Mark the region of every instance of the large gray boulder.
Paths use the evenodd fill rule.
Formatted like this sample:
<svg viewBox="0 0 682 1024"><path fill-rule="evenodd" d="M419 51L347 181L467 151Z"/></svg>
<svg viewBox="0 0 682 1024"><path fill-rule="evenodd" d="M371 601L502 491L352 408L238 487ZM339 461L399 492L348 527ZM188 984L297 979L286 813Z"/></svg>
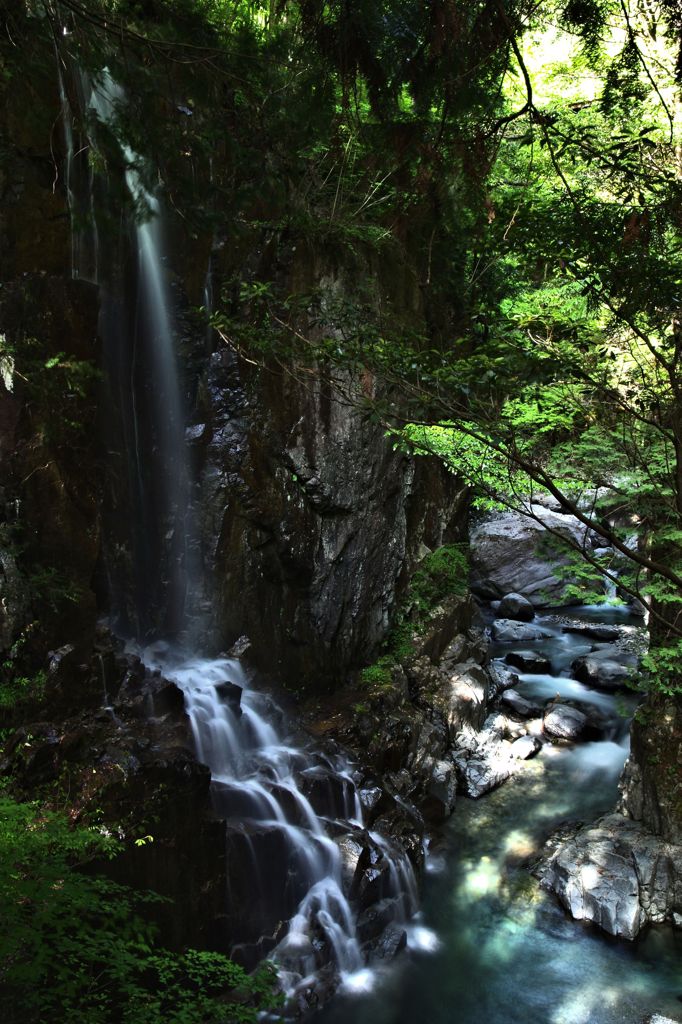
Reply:
<svg viewBox="0 0 682 1024"><path fill-rule="evenodd" d="M574 918L592 922L611 935L633 940L645 924L682 921L682 847L667 843L650 833L639 823L627 819L618 814L608 814L592 825L579 829L576 834L559 844L539 871L544 886L555 892L561 902Z"/></svg>
<svg viewBox="0 0 682 1024"><path fill-rule="evenodd" d="M507 689L500 698L500 705L507 710L512 712L522 718L530 718L542 713L543 705L535 700L530 700L522 695L514 689Z"/></svg>
<svg viewBox="0 0 682 1024"><path fill-rule="evenodd" d="M535 615L535 611L531 602L521 594L515 593L509 593L502 598L498 610L499 617L527 622L531 622Z"/></svg>
<svg viewBox="0 0 682 1024"><path fill-rule="evenodd" d="M570 559L568 548L559 539L564 536L582 547L588 529L573 517L533 504L529 510L541 521L513 512L492 514L474 528L470 535L472 564L472 588L492 593L495 587L502 594L518 594L528 599L534 607L553 606L578 603L565 594L565 583L554 574L554 568L568 566ZM544 526L549 528L560 537L552 536Z"/></svg>

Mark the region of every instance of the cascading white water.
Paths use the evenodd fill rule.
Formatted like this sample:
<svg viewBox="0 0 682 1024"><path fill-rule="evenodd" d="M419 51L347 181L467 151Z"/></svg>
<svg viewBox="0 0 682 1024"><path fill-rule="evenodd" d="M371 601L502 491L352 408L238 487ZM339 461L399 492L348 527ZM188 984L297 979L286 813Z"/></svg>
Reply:
<svg viewBox="0 0 682 1024"><path fill-rule="evenodd" d="M186 517L189 473L186 446L184 442L185 417L176 360L173 304L168 286L161 205L156 195L146 187L141 171L144 163L125 141L118 140L125 163L126 183L136 211L135 236L137 245L138 279L136 327L141 326L152 353L152 363L155 377L153 395L157 407L156 424L159 434L159 443L165 462L164 482L166 511L177 521ZM126 101L124 92L105 70L90 92L89 106L104 124L112 125L118 109ZM187 524L183 521L181 528L184 533Z"/></svg>
<svg viewBox="0 0 682 1024"><path fill-rule="evenodd" d="M287 740L276 723L284 718L271 698L252 689L241 662L230 659L184 659L163 648L145 652L145 661L178 684L183 691L198 757L211 768L215 811L229 823L236 821L244 827L255 824L278 830L284 836L290 862L299 875L304 893L289 920L287 934L270 955L280 968L284 989L290 994L309 983L326 955L337 965L342 984L352 980L365 962L355 928L355 913L343 889L343 866L340 848L324 831L326 822L340 823L345 831L363 832L361 803L347 763L339 755L332 761ZM368 834L388 870L390 892L406 918L416 910L416 880L409 859L377 831ZM340 782L341 803L330 798L326 810L314 808L305 788L326 772ZM320 936L328 948L320 952Z"/></svg>

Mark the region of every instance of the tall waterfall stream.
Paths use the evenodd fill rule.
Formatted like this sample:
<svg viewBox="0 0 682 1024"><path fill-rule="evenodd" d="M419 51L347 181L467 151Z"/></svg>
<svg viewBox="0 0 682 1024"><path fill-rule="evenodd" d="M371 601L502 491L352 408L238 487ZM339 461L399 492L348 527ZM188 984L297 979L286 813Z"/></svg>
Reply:
<svg viewBox="0 0 682 1024"><path fill-rule="evenodd" d="M314 985L321 966L330 963L341 978L340 994L318 1017L327 1024L411 1024L417 1018L433 1024L528 1024L637 1024L648 1010L679 1014L682 983L679 975L680 943L663 930L653 931L635 947L606 939L566 918L531 878L524 861L537 851L550 831L565 819L591 817L615 804L618 778L627 750L627 732L615 698L590 691L563 674L571 660L584 651L580 638L556 633L552 640L528 644L551 654L552 674L522 677L522 691L534 696L561 694L574 701L596 704L612 723L611 734L599 742L560 747L549 744L506 785L477 802L461 800L444 833L444 852L429 859L423 910L417 919L417 884L408 857L380 833L364 833L362 801L351 767L340 753L320 753L295 736L275 701L254 689L241 662L225 658L209 660L162 643L144 650L145 661L182 687L198 758L210 767L215 814L241 833L251 856L254 915L260 903L277 898L286 921L265 950L278 965L284 988L291 997ZM179 577L170 586L177 591L189 586L188 536L189 480L185 456L183 405L174 348L174 317L163 253L161 204L134 169L140 158L122 145L130 196L148 207L150 218L137 226L138 314L156 381L156 437L161 450L164 511L181 541L172 562ZM355 911L344 889L344 863L338 837L362 833L369 842L381 882L380 898L394 900L396 917L408 923L408 953L396 967L368 970L357 933ZM86 101L100 122L108 123L124 96L105 75ZM73 202L73 134L65 116L69 198ZM278 849L286 862L275 867L261 856L260 849ZM135 429L132 454L138 471L145 456ZM281 891L273 893L273 878L284 882ZM275 848L262 840L276 835ZM80 250L74 242L74 263Z"/></svg>

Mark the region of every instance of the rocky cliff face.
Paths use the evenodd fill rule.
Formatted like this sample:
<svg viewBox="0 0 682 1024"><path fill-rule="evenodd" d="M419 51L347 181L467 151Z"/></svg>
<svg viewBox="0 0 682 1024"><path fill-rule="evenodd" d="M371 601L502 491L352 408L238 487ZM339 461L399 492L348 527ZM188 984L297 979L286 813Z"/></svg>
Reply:
<svg viewBox="0 0 682 1024"><path fill-rule="evenodd" d="M200 503L210 583L217 601L212 616L212 628L224 642L246 632L252 639L258 664L292 684L330 689L351 669L371 660L390 623L398 595L419 555L461 535L466 499L462 487L434 461L409 459L393 450L380 427L368 421L325 381L312 375L303 382L283 370L249 373L227 348L214 352L205 379L205 424L200 429L204 452Z"/></svg>

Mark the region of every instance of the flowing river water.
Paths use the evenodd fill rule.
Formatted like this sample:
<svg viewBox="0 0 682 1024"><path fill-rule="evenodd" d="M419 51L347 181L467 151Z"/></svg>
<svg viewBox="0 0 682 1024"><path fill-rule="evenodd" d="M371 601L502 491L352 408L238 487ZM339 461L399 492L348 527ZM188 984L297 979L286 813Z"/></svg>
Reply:
<svg viewBox="0 0 682 1024"><path fill-rule="evenodd" d="M627 714L632 710L632 698L600 693L568 678L568 665L591 646L580 636L562 633L553 618L535 621L555 634L550 640L493 646L493 657L521 648L542 651L552 659L552 675L522 675L518 691L529 696L562 694L568 699L592 705L608 717L608 727L602 740L568 746L548 745L505 785L476 801L461 797L443 835L439 850L429 858L420 923L433 940L379 977L371 991L338 998L314 1018L317 1024L460 1024L639 1024L652 1011L682 1020L682 936L666 927L652 929L635 943L608 938L592 927L569 919L551 896L543 892L528 867L554 828L569 820L591 820L614 806L618 796L617 782L627 753ZM629 623L623 613L590 608L579 612L583 618Z"/></svg>

